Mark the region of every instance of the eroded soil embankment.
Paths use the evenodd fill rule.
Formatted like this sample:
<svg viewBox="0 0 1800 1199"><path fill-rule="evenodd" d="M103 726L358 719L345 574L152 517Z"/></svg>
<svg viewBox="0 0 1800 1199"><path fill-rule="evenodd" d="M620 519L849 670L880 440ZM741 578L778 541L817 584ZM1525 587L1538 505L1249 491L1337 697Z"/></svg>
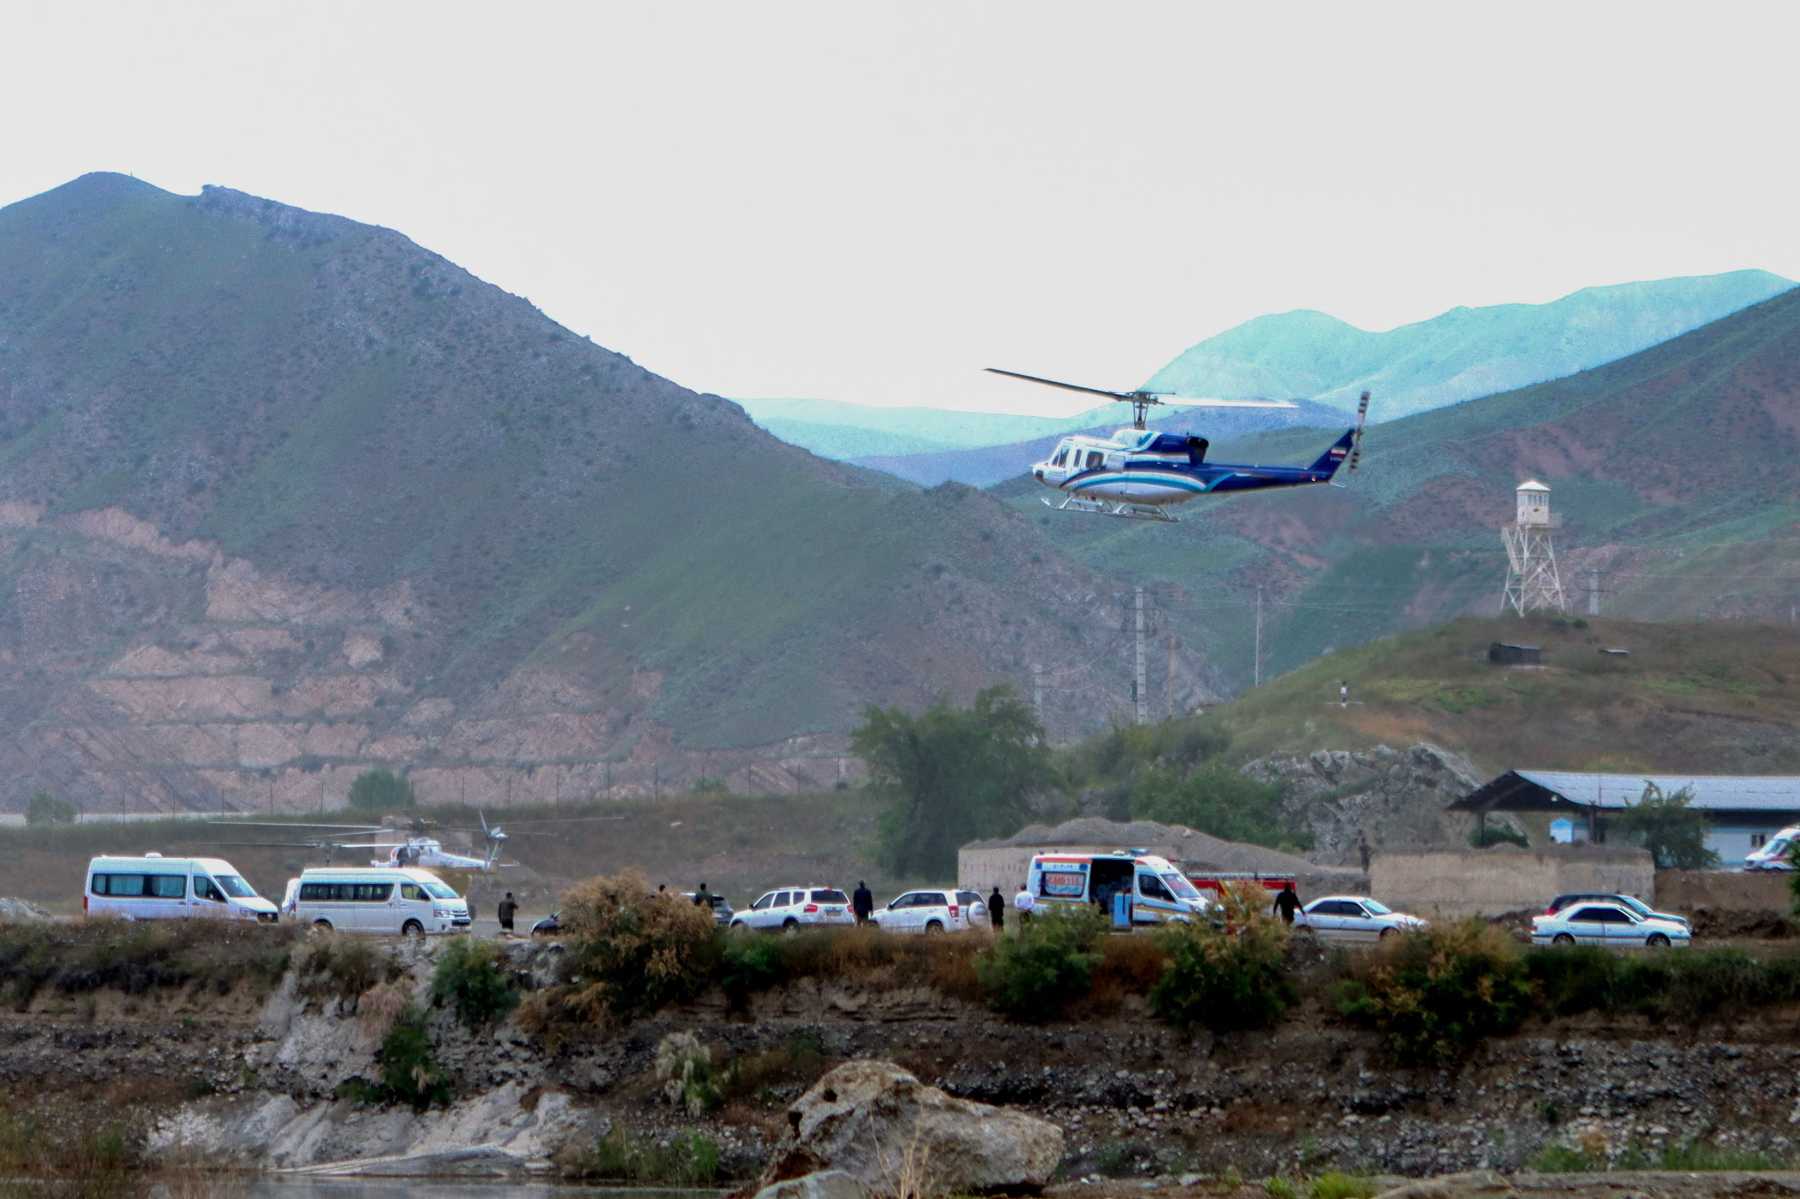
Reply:
<svg viewBox="0 0 1800 1199"><path fill-rule="evenodd" d="M1460 1069L1400 1069L1386 1060L1374 1038L1317 1016L1290 1021L1271 1033L1184 1038L1151 1021L1131 999L1104 1020L1036 1026L1003 1023L984 1010L923 991L799 984L757 998L747 1014L707 1002L547 1045L510 1022L472 1033L440 1009L427 1017L437 1060L451 1079L457 1104L423 1115L334 1098L349 1080L375 1078L377 1038L352 1000L302 998L291 977L260 1005L237 995L137 996L91 1004L51 995L0 1023L0 1078L17 1094L98 1096L157 1128L154 1145L281 1167L438 1153L449 1166L485 1172L567 1161L613 1126L653 1138L692 1129L719 1143L727 1174L747 1174L782 1132L784 1107L829 1064L852 1057L886 1057L958 1095L1026 1108L1066 1127L1070 1174L1237 1170L1249 1177L1299 1165L1416 1174L1528 1164L1547 1144L1656 1148L1698 1138L1791 1160L1800 1142L1800 1012L1768 1009L1725 1030L1659 1030L1636 1022L1564 1021L1491 1042ZM657 1043L676 1030L696 1033L718 1064L748 1066L721 1109L697 1117L664 1102L654 1069Z"/></svg>

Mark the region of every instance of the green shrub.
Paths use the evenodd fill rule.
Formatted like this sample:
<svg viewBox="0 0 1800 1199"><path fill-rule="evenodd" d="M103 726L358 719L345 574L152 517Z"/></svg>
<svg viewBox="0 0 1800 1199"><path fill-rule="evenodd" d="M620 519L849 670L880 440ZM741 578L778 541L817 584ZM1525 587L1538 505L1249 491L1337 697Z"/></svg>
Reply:
<svg viewBox="0 0 1800 1199"><path fill-rule="evenodd" d="M723 1103L723 1094L713 1068L711 1051L691 1032L674 1032L663 1037L656 1049L654 1069L657 1080L663 1084L664 1097L672 1104L698 1118Z"/></svg>
<svg viewBox="0 0 1800 1199"><path fill-rule="evenodd" d="M577 1163L575 1173L596 1180L663 1186L696 1187L708 1186L717 1181L719 1172L719 1152L716 1143L706 1136L692 1132L678 1134L665 1144L644 1141L633 1137L622 1128L616 1126L597 1142L593 1151Z"/></svg>
<svg viewBox="0 0 1800 1199"><path fill-rule="evenodd" d="M36 827L76 823L80 812L73 802L56 797L46 790L40 789L32 794L25 807L25 821L28 826Z"/></svg>
<svg viewBox="0 0 1800 1199"><path fill-rule="evenodd" d="M1158 934L1170 955L1170 962L1148 996L1153 1013L1166 1022L1182 1030L1198 1026L1217 1031L1267 1027L1277 1022L1294 1001L1294 990L1285 967L1286 928L1260 915L1245 926L1228 933L1205 925L1177 926Z"/></svg>
<svg viewBox="0 0 1800 1199"><path fill-rule="evenodd" d="M1377 1187L1371 1179L1335 1171L1328 1171L1314 1178L1308 1188L1309 1199L1369 1199L1377 1193Z"/></svg>
<svg viewBox="0 0 1800 1199"><path fill-rule="evenodd" d="M1389 939L1332 989L1339 1012L1351 1019L1379 1029L1392 1052L1404 1062L1439 1063L1457 1060L1485 1038L1515 1030L1528 1012L1534 994L1521 948L1496 927L1474 919Z"/></svg>
<svg viewBox="0 0 1800 1199"><path fill-rule="evenodd" d="M372 769L359 774L350 787L348 801L350 807L358 812L375 813L411 809L417 805L417 793L409 780L386 769Z"/></svg>
<svg viewBox="0 0 1800 1199"><path fill-rule="evenodd" d="M612 877L597 877L574 887L564 897L560 915L566 935L561 971L570 988L560 1001L566 1013L587 1021L625 1020L695 996L715 982L719 975L721 941L710 911L675 895L653 893L642 873L627 871Z"/></svg>
<svg viewBox="0 0 1800 1199"><path fill-rule="evenodd" d="M1800 955L1757 958L1742 950L1728 947L1675 953L1623 954L1591 946L1568 946L1530 953L1526 967L1545 1011L1557 1015L1572 1015L1593 1010L1615 1015L1637 1014L1656 1020L1694 1025L1720 1013L1738 1013L1750 1008L1800 1000Z"/></svg>
<svg viewBox="0 0 1800 1199"><path fill-rule="evenodd" d="M1489 825L1482 823L1470 832L1469 843L1472 848L1483 848L1503 844L1525 848L1529 846L1528 837L1522 832L1502 825Z"/></svg>
<svg viewBox="0 0 1800 1199"><path fill-rule="evenodd" d="M1274 1176L1265 1180L1263 1186L1264 1192L1268 1199L1298 1199L1298 1190L1292 1181L1284 1177Z"/></svg>
<svg viewBox="0 0 1800 1199"><path fill-rule="evenodd" d="M504 966L504 953L496 943L470 938L454 938L440 956L434 970L431 991L434 1004L451 1006L462 1023L471 1029L476 1029L505 1017L519 1003L519 997Z"/></svg>
<svg viewBox="0 0 1800 1199"><path fill-rule="evenodd" d="M732 1010L742 1010L752 994L778 986L789 978L783 938L738 935L729 939L721 954L721 988Z"/></svg>
<svg viewBox="0 0 1800 1199"><path fill-rule="evenodd" d="M421 1013L411 1007L397 1018L384 1038L376 1056L380 1079L380 1092L384 1101L406 1103L418 1111L450 1101L450 1089L447 1077L435 1058L432 1044Z"/></svg>
<svg viewBox="0 0 1800 1199"><path fill-rule="evenodd" d="M1069 1002L1087 996L1095 967L1102 958L1096 947L1107 926L1106 918L1093 906L1044 908L1018 935L1000 938L989 952L977 959L974 966L986 1001L996 1011L1016 1019L1031 1021L1048 1019L1061 1013Z"/></svg>

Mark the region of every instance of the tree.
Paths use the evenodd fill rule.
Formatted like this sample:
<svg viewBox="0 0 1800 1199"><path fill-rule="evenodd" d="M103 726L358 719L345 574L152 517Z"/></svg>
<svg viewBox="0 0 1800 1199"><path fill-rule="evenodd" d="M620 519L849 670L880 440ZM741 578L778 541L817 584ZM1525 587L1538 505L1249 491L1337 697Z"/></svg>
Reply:
<svg viewBox="0 0 1800 1199"><path fill-rule="evenodd" d="M1650 851L1657 869L1709 869L1719 864L1719 856L1705 845L1707 822L1704 813L1691 807L1691 789L1684 787L1666 797L1656 784L1646 779L1645 789L1637 803L1625 809L1614 822L1621 833Z"/></svg>
<svg viewBox="0 0 1800 1199"><path fill-rule="evenodd" d="M413 808L417 801L415 789L408 780L386 769L372 769L362 773L352 783L349 794L349 806L357 811L374 813Z"/></svg>
<svg viewBox="0 0 1800 1199"><path fill-rule="evenodd" d="M958 709L941 699L915 717L898 708L870 707L852 737L852 749L867 764L872 782L893 794L880 822L879 849L883 863L899 873L907 875L948 875L955 870L957 849L969 840L1015 832L1029 814L1028 800L1051 779L1049 753L1043 742L1043 730L1031 708L1006 686L981 691L970 708Z"/></svg>
<svg viewBox="0 0 1800 1199"><path fill-rule="evenodd" d="M1277 785L1258 782L1215 760L1186 775L1171 767L1159 767L1142 773L1132 785L1130 809L1135 818L1188 826L1224 839L1273 846L1311 847L1310 832L1285 823L1280 812L1281 790Z"/></svg>
<svg viewBox="0 0 1800 1199"><path fill-rule="evenodd" d="M47 790L39 789L30 798L26 806L25 819L28 826L39 826L76 823L79 814L76 805L70 801L57 798Z"/></svg>

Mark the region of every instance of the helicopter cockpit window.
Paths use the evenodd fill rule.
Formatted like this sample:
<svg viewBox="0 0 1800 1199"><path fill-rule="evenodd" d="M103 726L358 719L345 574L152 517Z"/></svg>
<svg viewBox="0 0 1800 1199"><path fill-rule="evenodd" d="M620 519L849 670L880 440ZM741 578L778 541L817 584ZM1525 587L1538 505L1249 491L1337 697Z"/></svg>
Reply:
<svg viewBox="0 0 1800 1199"><path fill-rule="evenodd" d="M1052 465L1057 466L1064 466L1068 451L1067 445L1059 446L1057 451L1052 460Z"/></svg>
<svg viewBox="0 0 1800 1199"><path fill-rule="evenodd" d="M1087 469L1097 469L1102 463L1105 455L1100 451L1089 451L1087 455L1087 460L1086 465Z"/></svg>

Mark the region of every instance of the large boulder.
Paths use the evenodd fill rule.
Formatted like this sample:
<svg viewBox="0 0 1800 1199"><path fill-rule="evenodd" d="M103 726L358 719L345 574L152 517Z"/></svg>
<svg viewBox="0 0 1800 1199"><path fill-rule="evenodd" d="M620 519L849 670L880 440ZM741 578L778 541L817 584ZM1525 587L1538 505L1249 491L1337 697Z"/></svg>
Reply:
<svg viewBox="0 0 1800 1199"><path fill-rule="evenodd" d="M865 1059L847 1062L826 1074L788 1110L791 1131L774 1155L763 1186L825 1170L845 1172L876 1194L889 1196L1034 1192L1047 1185L1062 1156L1063 1132L1058 1126L1025 1114L953 1097L889 1062Z"/></svg>

